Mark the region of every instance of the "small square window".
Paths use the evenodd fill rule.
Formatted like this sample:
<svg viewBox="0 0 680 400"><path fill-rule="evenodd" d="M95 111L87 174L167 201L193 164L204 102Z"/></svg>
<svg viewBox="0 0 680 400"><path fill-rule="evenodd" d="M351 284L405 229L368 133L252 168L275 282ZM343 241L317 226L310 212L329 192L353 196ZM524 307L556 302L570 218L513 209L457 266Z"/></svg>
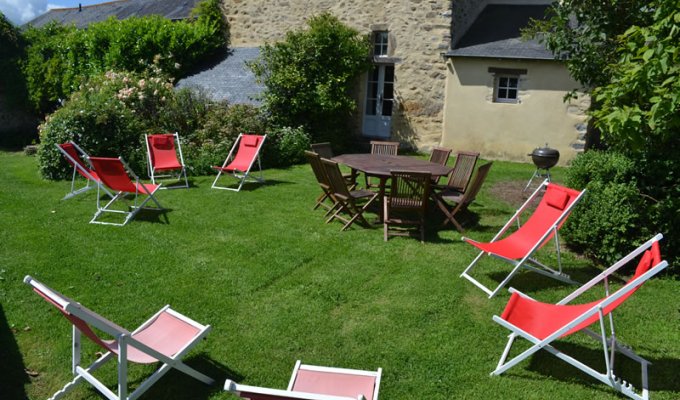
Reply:
<svg viewBox="0 0 680 400"><path fill-rule="evenodd" d="M507 76L497 76L495 80L496 81L495 88L494 102L507 103L518 103L518 92L519 76L516 75L512 76L505 75Z"/></svg>
<svg viewBox="0 0 680 400"><path fill-rule="evenodd" d="M373 56L388 56L388 31L374 31L373 34Z"/></svg>

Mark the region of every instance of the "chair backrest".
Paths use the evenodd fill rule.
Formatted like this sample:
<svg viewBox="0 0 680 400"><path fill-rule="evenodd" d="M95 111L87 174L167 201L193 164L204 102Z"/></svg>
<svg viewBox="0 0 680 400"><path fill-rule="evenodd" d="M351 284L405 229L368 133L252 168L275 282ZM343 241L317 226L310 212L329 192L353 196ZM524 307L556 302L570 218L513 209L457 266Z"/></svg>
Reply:
<svg viewBox="0 0 680 400"><path fill-rule="evenodd" d="M555 231L550 229L556 222L562 218L557 227L558 230L566 220L570 212L565 213L580 196L582 192L552 183L548 183L544 194L540 202L533 213L525 223L513 234L529 243L534 243L549 230L551 230L551 232L541 246L548 242L553 236Z"/></svg>
<svg viewBox="0 0 680 400"><path fill-rule="evenodd" d="M431 176L430 172L404 171L393 171L391 173L391 186L388 205L391 209L407 209L420 210L425 211L429 195Z"/></svg>
<svg viewBox="0 0 680 400"><path fill-rule="evenodd" d="M461 201L466 206L472 203L476 198L488 174L493 162L489 162L479 167L475 176L464 195Z"/></svg>
<svg viewBox="0 0 680 400"><path fill-rule="evenodd" d="M370 141L371 149L371 154L392 155L398 155L398 150L399 144L398 142L378 141Z"/></svg>
<svg viewBox="0 0 680 400"><path fill-rule="evenodd" d="M328 159L330 159L334 156L332 148L330 142L324 142L320 143L317 143L311 144L311 148L313 152L317 153L320 157Z"/></svg>
<svg viewBox="0 0 680 400"><path fill-rule="evenodd" d="M137 188L130 178L123 162L121 158L95 157L88 157L94 169L104 184L114 190L130 193L137 193Z"/></svg>
<svg viewBox="0 0 680 400"><path fill-rule="evenodd" d="M248 171L258 156L262 145L267 135L241 134L238 139L239 143L237 152L233 159L233 161L229 164L231 168L237 169L241 171Z"/></svg>
<svg viewBox="0 0 680 400"><path fill-rule="evenodd" d="M180 164L177 153L179 142L177 133L173 134L164 134L146 135L150 165L154 167L161 167L171 165L176 165Z"/></svg>
<svg viewBox="0 0 680 400"><path fill-rule="evenodd" d="M76 145L72 142L66 142L68 143L57 144L57 146L64 154L66 159L70 165L74 166L79 174L87 179L94 179L98 180L98 177L91 170L90 166L85 163L81 157L81 155L87 157L87 155ZM91 176L86 175L89 173Z"/></svg>
<svg viewBox="0 0 680 400"><path fill-rule="evenodd" d="M30 276L26 276L23 281L32 287L34 291L49 303L59 310L63 315L87 337L95 343L108 351L111 348L92 330L91 326L108 334L114 336L129 332L105 318L75 301L54 290Z"/></svg>
<svg viewBox="0 0 680 400"><path fill-rule="evenodd" d="M323 165L321 159L320 155L314 152L310 151L305 151L304 153L320 186L321 186L325 189L330 189L330 184Z"/></svg>
<svg viewBox="0 0 680 400"><path fill-rule="evenodd" d="M447 187L453 190L463 193L465 192L469 183L478 158L480 154L476 152L461 151L457 153L453 169L447 183Z"/></svg>
<svg viewBox="0 0 680 400"><path fill-rule="evenodd" d="M446 165L448 161L450 154L452 150L446 148L436 147L432 149L429 160L430 162L442 165Z"/></svg>
<svg viewBox="0 0 680 400"><path fill-rule="evenodd" d="M351 196L341 172L338 163L330 160L325 159L321 159L321 161L327 176L331 191L336 195L338 195L343 199L347 200L351 199Z"/></svg>
<svg viewBox="0 0 680 400"><path fill-rule="evenodd" d="M287 389L298 392L303 392L323 394L335 396L345 396L356 399L357 397L367 400L377 400L378 398L382 369L380 368L376 371L370 371L311 365L303 364L298 360L296 364Z"/></svg>

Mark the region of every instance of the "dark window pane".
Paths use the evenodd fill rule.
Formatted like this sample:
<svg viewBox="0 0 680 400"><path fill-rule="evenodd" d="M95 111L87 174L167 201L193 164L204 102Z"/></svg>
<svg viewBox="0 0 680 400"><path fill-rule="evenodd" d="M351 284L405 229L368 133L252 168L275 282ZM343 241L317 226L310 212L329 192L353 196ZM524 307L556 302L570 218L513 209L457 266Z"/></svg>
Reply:
<svg viewBox="0 0 680 400"><path fill-rule="evenodd" d="M503 89L499 88L497 97L500 99L504 99L507 98L507 89Z"/></svg>
<svg viewBox="0 0 680 400"><path fill-rule="evenodd" d="M512 88L517 88L518 86L518 79L516 78L509 78L509 82L508 86Z"/></svg>
<svg viewBox="0 0 680 400"><path fill-rule="evenodd" d="M384 100L382 104L382 115L385 116L391 116L392 114L393 102L390 100Z"/></svg>
<svg viewBox="0 0 680 400"><path fill-rule="evenodd" d="M393 97L393 84L391 83L385 83L384 87L383 94L384 99L392 99Z"/></svg>
<svg viewBox="0 0 680 400"><path fill-rule="evenodd" d="M378 68L374 68L371 72L371 80L377 82L379 79L379 70Z"/></svg>
<svg viewBox="0 0 680 400"><path fill-rule="evenodd" d="M366 105L366 114L369 115L376 115L376 108L377 102L374 100L367 100Z"/></svg>
<svg viewBox="0 0 680 400"><path fill-rule="evenodd" d="M517 90L515 89L509 89L508 91L507 98L510 99L516 99L517 97Z"/></svg>
<svg viewBox="0 0 680 400"><path fill-rule="evenodd" d="M385 79L384 77L385 82L394 82L394 66L386 66L385 69Z"/></svg>
<svg viewBox="0 0 680 400"><path fill-rule="evenodd" d="M509 79L505 77L501 77L500 79L499 77L499 86L502 87L507 87L508 80Z"/></svg>
<svg viewBox="0 0 680 400"><path fill-rule="evenodd" d="M377 83L371 83L369 86L368 97L373 98L377 98L378 92L378 87Z"/></svg>

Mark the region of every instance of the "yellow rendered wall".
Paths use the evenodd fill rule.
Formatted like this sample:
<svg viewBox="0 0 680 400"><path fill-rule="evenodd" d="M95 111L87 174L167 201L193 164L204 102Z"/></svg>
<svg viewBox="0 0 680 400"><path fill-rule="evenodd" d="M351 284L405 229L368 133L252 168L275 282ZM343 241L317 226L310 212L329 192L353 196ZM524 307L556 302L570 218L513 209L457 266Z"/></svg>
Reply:
<svg viewBox="0 0 680 400"><path fill-rule="evenodd" d="M442 145L457 150L479 151L483 158L516 161L530 161L528 154L535 148L546 144L560 151L560 165L564 165L582 149L586 120L585 112L589 104L589 96L581 94L578 99L564 103L564 95L580 86L571 78L564 64L554 61L517 61L477 58L456 58L448 59L447 65L448 69L442 140ZM519 104L493 103L494 76L488 68L527 69L527 74L520 76Z"/></svg>

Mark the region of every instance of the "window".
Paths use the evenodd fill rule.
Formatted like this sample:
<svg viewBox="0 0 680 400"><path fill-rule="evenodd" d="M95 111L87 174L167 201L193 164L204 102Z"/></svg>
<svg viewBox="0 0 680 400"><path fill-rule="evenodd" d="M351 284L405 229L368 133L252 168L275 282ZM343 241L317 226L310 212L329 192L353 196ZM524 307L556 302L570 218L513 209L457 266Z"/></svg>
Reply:
<svg viewBox="0 0 680 400"><path fill-rule="evenodd" d="M519 76L515 75L500 75L496 77L494 101L502 103L518 103L518 90Z"/></svg>
<svg viewBox="0 0 680 400"><path fill-rule="evenodd" d="M520 76L528 73L527 69L515 69L503 68L489 67L488 72L494 75L493 101L500 103L519 103L519 90Z"/></svg>
<svg viewBox="0 0 680 400"><path fill-rule="evenodd" d="M388 31L374 31L373 34L373 56L388 56Z"/></svg>

